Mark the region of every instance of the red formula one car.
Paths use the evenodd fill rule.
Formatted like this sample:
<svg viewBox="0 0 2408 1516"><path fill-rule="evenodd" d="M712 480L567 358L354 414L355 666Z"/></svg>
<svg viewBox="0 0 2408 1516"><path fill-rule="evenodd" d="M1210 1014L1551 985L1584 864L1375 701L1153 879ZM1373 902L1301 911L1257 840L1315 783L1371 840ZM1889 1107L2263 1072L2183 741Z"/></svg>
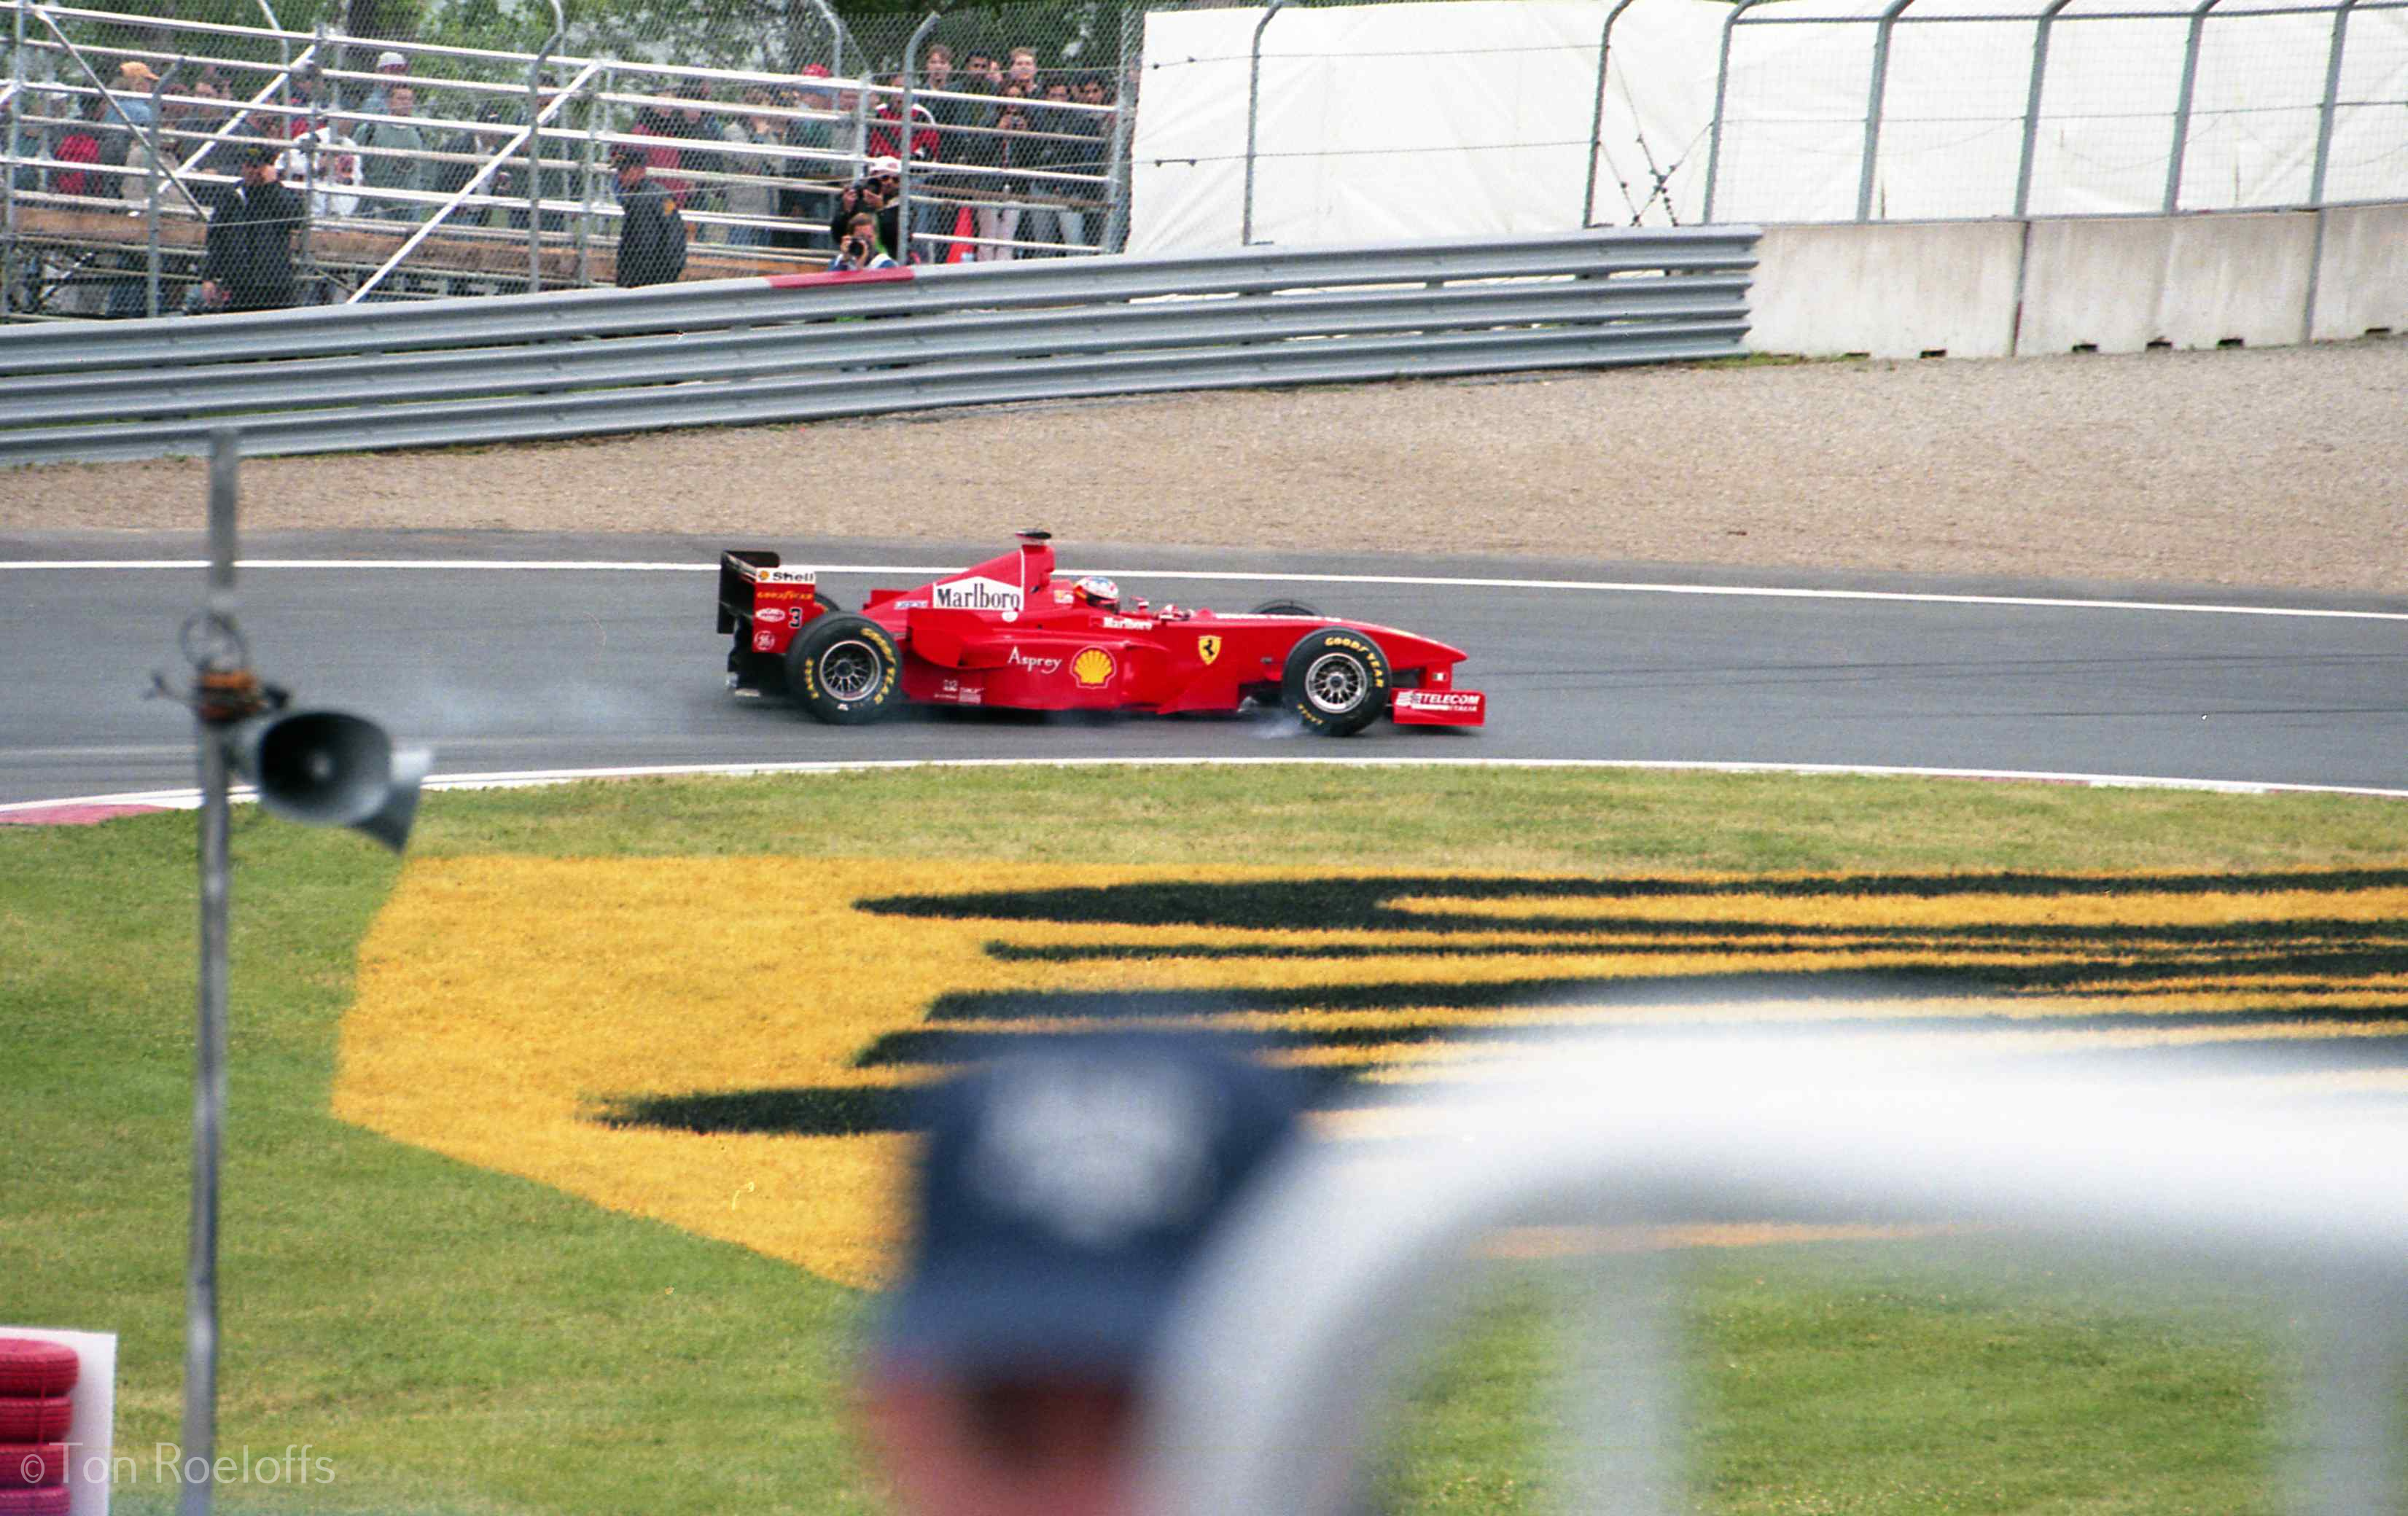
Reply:
<svg viewBox="0 0 2408 1516"><path fill-rule="evenodd" d="M782 567L776 552L736 549L722 555L717 629L732 636L728 685L739 694L784 694L819 721L838 723L873 722L905 702L1028 709L1237 710L1245 701L1285 708L1313 732L1352 735L1383 715L1400 723L1476 726L1484 721L1484 695L1455 685L1455 667L1467 655L1453 647L1387 627L1332 620L1295 602L1275 601L1241 616L1127 600L1105 579L1057 581L1048 533L1029 532L1012 551L911 590L874 590L856 615L818 595L814 570Z"/></svg>

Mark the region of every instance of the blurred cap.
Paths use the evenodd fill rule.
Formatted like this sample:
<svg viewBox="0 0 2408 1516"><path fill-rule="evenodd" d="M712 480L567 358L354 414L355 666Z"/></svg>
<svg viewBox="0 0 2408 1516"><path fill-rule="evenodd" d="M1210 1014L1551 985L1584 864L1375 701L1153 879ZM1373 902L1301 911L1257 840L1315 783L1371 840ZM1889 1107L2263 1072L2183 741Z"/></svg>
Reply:
<svg viewBox="0 0 2408 1516"><path fill-rule="evenodd" d="M934 1089L924 1109L926 1137L916 1185L917 1228L905 1275L872 1344L881 1362L897 1368L993 1378L1021 1373L1119 1378L1136 1373L1152 1352L1188 1269L1243 1189L1289 1141L1297 1124L1291 1078L1181 1037L1125 1036L1063 1039L1040 1051L1008 1058Z"/></svg>
<svg viewBox="0 0 2408 1516"><path fill-rule="evenodd" d="M237 154L237 164L242 166L271 164L277 162L280 155L274 147L262 144L251 144L242 148Z"/></svg>
<svg viewBox="0 0 2408 1516"><path fill-rule="evenodd" d="M403 53L393 50L385 50L378 56L375 66L378 71L397 69L406 71L409 65L408 60Z"/></svg>
<svg viewBox="0 0 2408 1516"><path fill-rule="evenodd" d="M868 179L899 177L901 166L898 159L893 156L879 156L869 160L866 167L864 177Z"/></svg>
<svg viewBox="0 0 2408 1516"><path fill-rule="evenodd" d="M127 60L120 64L119 74L122 77L136 79L146 85L156 82L159 77L148 64L138 60Z"/></svg>
<svg viewBox="0 0 2408 1516"><path fill-rule="evenodd" d="M620 146L612 150L610 161L614 169L646 165L649 162L643 150L626 146Z"/></svg>
<svg viewBox="0 0 2408 1516"><path fill-rule="evenodd" d="M830 78L833 71L826 65L812 64L807 64L799 71L800 77L818 78Z"/></svg>

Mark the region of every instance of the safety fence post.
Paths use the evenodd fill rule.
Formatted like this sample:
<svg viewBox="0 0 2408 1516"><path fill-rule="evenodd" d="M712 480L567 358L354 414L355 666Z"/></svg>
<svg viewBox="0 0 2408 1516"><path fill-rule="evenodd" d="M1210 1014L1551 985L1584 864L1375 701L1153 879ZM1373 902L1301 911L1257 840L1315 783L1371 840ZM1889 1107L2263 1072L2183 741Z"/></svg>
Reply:
<svg viewBox="0 0 2408 1516"><path fill-rule="evenodd" d="M2310 265L2304 299L2300 342L2313 341L2320 287L2321 265L2328 224L2327 182L2350 17L2359 0L2340 0L2335 9L2308 202L2315 218Z"/></svg>
<svg viewBox="0 0 2408 1516"><path fill-rule="evenodd" d="M1868 95L1856 220L1861 223L1870 219L1892 34L1896 21L1914 0L1892 0L1878 19Z"/></svg>
<svg viewBox="0 0 2408 1516"><path fill-rule="evenodd" d="M1615 22L1634 0L1617 0L1601 25L1598 52L1597 84L1589 141L1581 224L1584 228L1594 225L1595 187L1598 166L1602 146L1602 127L1609 66L1611 36Z"/></svg>
<svg viewBox="0 0 2408 1516"><path fill-rule="evenodd" d="M913 109L922 44L939 20L941 12L932 8L910 35L905 46L902 73L903 87L899 108L901 119L898 129L897 236L902 246L889 252L901 264L912 262L910 250L913 234L911 217Z"/></svg>
<svg viewBox="0 0 2408 1516"><path fill-rule="evenodd" d="M1254 214L1259 104L1261 46L1265 31L1287 0L1269 0L1254 31L1250 51L1250 72L1247 104L1246 145L1243 170L1243 197L1241 225L1241 245L1252 245L1254 241Z"/></svg>
<svg viewBox="0 0 2408 1516"><path fill-rule="evenodd" d="M2171 216L2177 211L2189 128L2194 104L2198 68L2206 17L2221 0L2200 0L2189 14L2185 54L2172 128L2168 174L2161 204L2162 214Z"/></svg>
<svg viewBox="0 0 2408 1516"><path fill-rule="evenodd" d="M1709 131L1709 152L1701 217L1708 224L1713 221L1721 159L1734 31L1747 11L1765 0L1738 0L1725 21L1719 50L1714 102Z"/></svg>

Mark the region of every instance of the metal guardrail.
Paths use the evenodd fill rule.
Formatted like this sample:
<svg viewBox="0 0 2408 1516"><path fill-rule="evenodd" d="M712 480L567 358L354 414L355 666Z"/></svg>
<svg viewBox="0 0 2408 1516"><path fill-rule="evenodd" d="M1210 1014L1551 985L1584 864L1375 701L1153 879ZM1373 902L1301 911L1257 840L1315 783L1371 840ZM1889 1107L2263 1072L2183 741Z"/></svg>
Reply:
<svg viewBox="0 0 2408 1516"><path fill-rule="evenodd" d="M0 382L24 394L0 416L0 464L116 460L205 452L212 427L237 426L249 453L300 453L536 439L707 424L795 421L996 402L1664 362L1742 353L1756 230L1727 227L1565 234L1500 245L1488 241L983 265L719 281L638 291L595 291L0 331Z"/></svg>

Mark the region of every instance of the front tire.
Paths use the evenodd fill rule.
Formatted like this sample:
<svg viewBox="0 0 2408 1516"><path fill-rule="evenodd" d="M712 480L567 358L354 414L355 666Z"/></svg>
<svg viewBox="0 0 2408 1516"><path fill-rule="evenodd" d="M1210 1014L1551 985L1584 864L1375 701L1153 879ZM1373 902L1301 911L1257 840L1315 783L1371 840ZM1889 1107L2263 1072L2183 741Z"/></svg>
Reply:
<svg viewBox="0 0 2408 1516"><path fill-rule="evenodd" d="M1247 613L1253 615L1267 615L1319 617L1324 613L1310 604L1296 599L1275 598L1255 606Z"/></svg>
<svg viewBox="0 0 2408 1516"><path fill-rule="evenodd" d="M1283 705L1299 718L1308 731L1332 737L1353 736L1388 710L1393 688L1388 663L1379 647L1366 635L1342 627L1312 632L1296 644L1285 662L1282 684Z"/></svg>
<svg viewBox="0 0 2408 1516"><path fill-rule="evenodd" d="M785 669L789 693L797 705L815 719L831 724L858 724L879 720L903 700L899 687L901 655L891 636L875 622L858 615L832 614L816 617L796 639L786 653Z"/></svg>

